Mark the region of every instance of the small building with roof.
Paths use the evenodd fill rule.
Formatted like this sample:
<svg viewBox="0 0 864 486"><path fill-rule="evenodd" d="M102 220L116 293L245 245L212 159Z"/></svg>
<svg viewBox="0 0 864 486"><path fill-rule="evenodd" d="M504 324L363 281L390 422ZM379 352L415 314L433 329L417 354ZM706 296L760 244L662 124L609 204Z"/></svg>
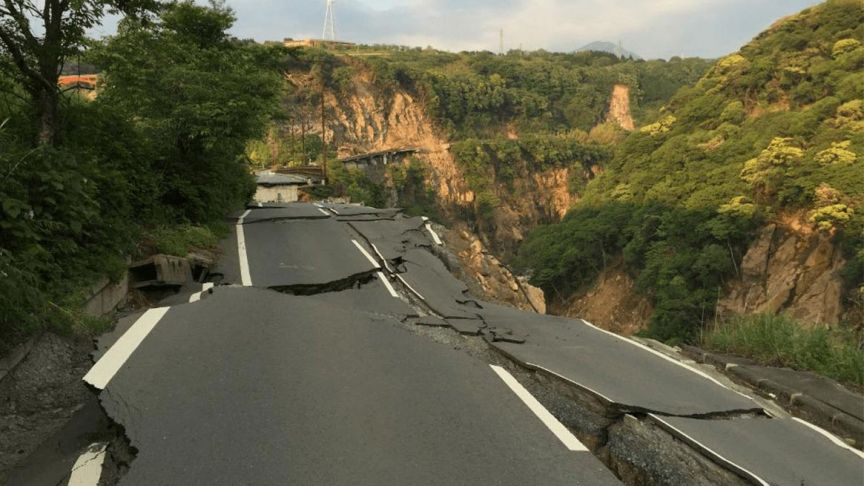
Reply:
<svg viewBox="0 0 864 486"><path fill-rule="evenodd" d="M299 193L298 189L303 186L312 185L313 182L311 178L303 175L275 173L271 171L265 171L257 173L257 187L254 201L262 203L271 203L294 202L298 201Z"/></svg>

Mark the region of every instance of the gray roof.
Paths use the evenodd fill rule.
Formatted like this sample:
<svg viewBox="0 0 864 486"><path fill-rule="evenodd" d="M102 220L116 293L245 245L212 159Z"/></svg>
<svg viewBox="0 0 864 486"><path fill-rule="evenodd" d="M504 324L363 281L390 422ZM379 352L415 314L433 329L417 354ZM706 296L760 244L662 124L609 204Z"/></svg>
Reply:
<svg viewBox="0 0 864 486"><path fill-rule="evenodd" d="M257 175L257 184L260 185L272 186L277 185L308 185L308 178L304 176L289 174L284 174L263 172Z"/></svg>

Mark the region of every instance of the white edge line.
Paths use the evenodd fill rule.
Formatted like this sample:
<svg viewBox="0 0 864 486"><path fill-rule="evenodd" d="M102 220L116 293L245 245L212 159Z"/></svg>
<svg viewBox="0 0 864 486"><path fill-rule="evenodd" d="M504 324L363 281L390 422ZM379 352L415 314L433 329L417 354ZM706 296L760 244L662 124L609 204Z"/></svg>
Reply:
<svg viewBox="0 0 864 486"><path fill-rule="evenodd" d="M385 286L389 292L392 297L398 298L398 295L393 287L386 277L383 272L379 271L377 273L378 277Z"/></svg>
<svg viewBox="0 0 864 486"><path fill-rule="evenodd" d="M643 344L619 335L596 326L584 319L579 319L589 326L599 331L622 341L638 347L655 355L663 359L690 371L708 380L725 389L732 391L745 398L753 400L750 396L728 387L724 384L713 377L702 371L686 364L649 347Z"/></svg>
<svg viewBox="0 0 864 486"><path fill-rule="evenodd" d="M401 275L397 274L396 273L396 277L412 292L420 299L424 301L426 300L423 296L422 294L421 294L408 283Z"/></svg>
<svg viewBox="0 0 864 486"><path fill-rule="evenodd" d="M569 451L588 451L587 447L583 444L534 397L505 369L499 366L493 365L489 365L493 370L504 382L541 421L564 445Z"/></svg>
<svg viewBox="0 0 864 486"><path fill-rule="evenodd" d="M371 246L374 251L377 255L384 263L384 267L388 272L395 273L390 267L388 262L387 260L380 252L374 244L370 243Z"/></svg>
<svg viewBox="0 0 864 486"><path fill-rule="evenodd" d="M839 447L849 450L864 460L864 452L858 450L850 446L834 435L818 426L797 417L790 417L794 420L802 424L824 436Z"/></svg>
<svg viewBox="0 0 864 486"><path fill-rule="evenodd" d="M319 207L320 208L316 208L318 211L325 215L329 217L331 214L324 210Z"/></svg>
<svg viewBox="0 0 864 486"><path fill-rule="evenodd" d="M381 268L380 264L372 258L370 254L360 244L357 240L351 239L352 242L358 249L370 262L374 268L379 269Z"/></svg>
<svg viewBox="0 0 864 486"><path fill-rule="evenodd" d="M82 379L99 390L104 389L113 377L125 363L132 354L167 312L169 307L150 308L141 316L133 324L96 363Z"/></svg>
<svg viewBox="0 0 864 486"><path fill-rule="evenodd" d="M665 426L673 430L682 437L684 437L718 459L732 466L738 470L748 475L753 479L757 481L764 486L771 486L770 484L752 472L745 468L726 458L697 440L662 419L655 414L649 413L648 415Z"/></svg>
<svg viewBox="0 0 864 486"><path fill-rule="evenodd" d="M247 253L246 250L245 233L243 225L244 220L251 210L246 210L238 220L236 227L238 254L241 278L241 284L244 286L250 286L252 285Z"/></svg>
<svg viewBox="0 0 864 486"><path fill-rule="evenodd" d="M424 225L431 235L435 244L439 245L439 246L444 244L436 232L431 228L431 224L429 222L429 218L425 216L421 216L421 218L424 222Z"/></svg>
<svg viewBox="0 0 864 486"><path fill-rule="evenodd" d="M100 480L102 472L102 468L106 453L107 443L92 443L78 458L72 467L68 482L68 486L97 486Z"/></svg>

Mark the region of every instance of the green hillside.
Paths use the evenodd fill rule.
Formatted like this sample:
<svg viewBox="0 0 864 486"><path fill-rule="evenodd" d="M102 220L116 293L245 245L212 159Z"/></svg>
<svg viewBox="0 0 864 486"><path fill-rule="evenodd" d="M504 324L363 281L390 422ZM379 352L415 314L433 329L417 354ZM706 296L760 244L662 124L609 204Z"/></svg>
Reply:
<svg viewBox="0 0 864 486"><path fill-rule="evenodd" d="M695 85L681 89L663 109L659 119L627 137L606 165L605 173L587 185L584 200L559 224L540 228L530 235L520 250L519 268L532 273L534 282L552 292L568 293L592 281L607 262L620 257L637 280L638 288L653 299L655 306L649 333L664 340L694 339L711 318L721 287L732 276L755 227L781 213L797 212L841 243L849 262L844 272L850 305L860 302L864 275L864 49L864 12L859 1L830 1L778 22L739 51L721 59Z"/></svg>

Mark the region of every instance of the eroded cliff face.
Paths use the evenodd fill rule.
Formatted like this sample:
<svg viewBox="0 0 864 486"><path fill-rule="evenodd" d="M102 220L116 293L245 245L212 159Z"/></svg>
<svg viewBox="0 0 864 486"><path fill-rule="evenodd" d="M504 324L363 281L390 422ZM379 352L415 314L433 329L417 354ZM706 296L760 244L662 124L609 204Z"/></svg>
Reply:
<svg viewBox="0 0 864 486"><path fill-rule="evenodd" d="M584 319L602 328L627 336L647 328L653 308L649 299L636 291L634 281L626 272L622 265L618 263L611 266L601 272L594 285L588 289L565 298L552 299L548 306L551 314Z"/></svg>
<svg viewBox="0 0 864 486"><path fill-rule="evenodd" d="M806 226L780 224L766 225L741 261L740 278L731 284L726 294L718 303L718 312L739 314L760 313L786 313L804 323L817 324L837 324L843 315L842 296L842 284L838 275L845 263L840 251L832 242L830 236L814 231Z"/></svg>
<svg viewBox="0 0 864 486"><path fill-rule="evenodd" d="M622 128L632 132L635 128L634 122L631 115L629 98L630 90L629 86L621 84L616 84L613 88L607 120L617 123Z"/></svg>
<svg viewBox="0 0 864 486"><path fill-rule="evenodd" d="M476 194L469 188L462 171L451 153L449 140L439 131L424 109L423 103L410 93L400 90L383 95L374 87L371 77L359 64L350 93L325 93L327 112L327 141L331 144L335 136L339 157L384 150L409 147L421 149L416 157L424 163L428 170L426 183L434 192L442 213L455 221L465 221L486 248L506 262L511 257L526 233L539 224L559 221L575 201L567 187L572 174L568 168L549 169L541 172L533 172L524 167L518 170L512 185L496 187L496 194L501 202L492 218L486 221L475 221L473 216ZM292 80L297 83L311 83L312 79L302 75L293 75ZM594 175L590 170L577 176L588 178Z"/></svg>

